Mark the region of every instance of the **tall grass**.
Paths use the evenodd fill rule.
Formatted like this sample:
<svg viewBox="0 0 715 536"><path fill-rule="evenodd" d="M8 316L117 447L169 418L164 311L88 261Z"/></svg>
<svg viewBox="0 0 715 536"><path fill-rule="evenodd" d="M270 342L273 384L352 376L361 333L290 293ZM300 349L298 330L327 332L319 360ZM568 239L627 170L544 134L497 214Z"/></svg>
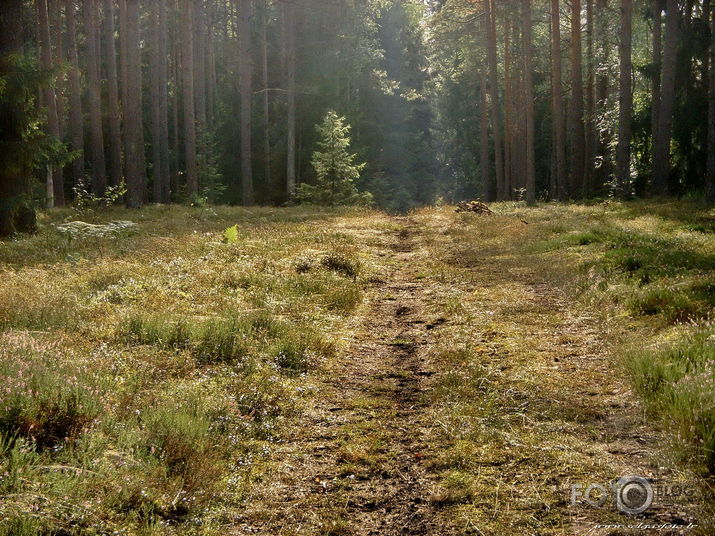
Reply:
<svg viewBox="0 0 715 536"><path fill-rule="evenodd" d="M654 347L631 350L625 354L625 365L637 390L642 396L653 413L662 420L668 428L674 428L680 438L687 446L684 450L686 455L694 453L709 471L715 472L715 324L703 323L681 333L677 339Z"/></svg>
<svg viewBox="0 0 715 536"><path fill-rule="evenodd" d="M263 314L253 314L238 318L189 321L185 319L173 320L154 315L134 315L126 319L120 330L120 337L128 343L148 344L171 350L189 350L199 364L231 363L236 364L244 363L249 357L265 354L283 368L306 372L315 362L314 356L329 355L334 351L332 346L310 330L301 330L287 323Z"/></svg>

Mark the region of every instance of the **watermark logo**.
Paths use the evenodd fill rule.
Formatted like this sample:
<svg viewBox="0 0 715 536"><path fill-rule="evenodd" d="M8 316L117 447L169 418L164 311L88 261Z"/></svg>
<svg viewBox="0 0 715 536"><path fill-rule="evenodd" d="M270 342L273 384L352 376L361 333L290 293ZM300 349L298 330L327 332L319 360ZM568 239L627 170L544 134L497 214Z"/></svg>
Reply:
<svg viewBox="0 0 715 536"><path fill-rule="evenodd" d="M637 515L647 510L652 504L654 496L653 488L648 480L639 476L626 476L619 479L615 486L616 507L623 513L631 515Z"/></svg>
<svg viewBox="0 0 715 536"><path fill-rule="evenodd" d="M672 485L650 481L642 476L631 475L624 476L613 482L604 484L598 483L575 483L571 485L571 506L585 504L595 508L603 507L610 501L621 512L628 515L638 515L647 511L658 498L667 501L676 499L691 498L695 495L695 488L687 485Z"/></svg>

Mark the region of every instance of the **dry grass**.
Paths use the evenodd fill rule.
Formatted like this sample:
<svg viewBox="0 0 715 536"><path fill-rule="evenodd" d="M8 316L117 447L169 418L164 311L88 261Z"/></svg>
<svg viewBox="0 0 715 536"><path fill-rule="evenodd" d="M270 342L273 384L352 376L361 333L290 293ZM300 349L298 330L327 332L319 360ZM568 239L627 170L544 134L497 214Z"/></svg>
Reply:
<svg viewBox="0 0 715 536"><path fill-rule="evenodd" d="M361 534L377 517L411 515L395 498L389 512L376 511L381 496L425 495L419 511L436 515L441 534L580 534L592 529L592 522L624 521L612 507L597 509L569 505L570 483L608 482L622 474L638 473L676 483L697 482L702 503L665 503L650 520L697 519L703 527L713 517L707 473L712 454L712 328L713 212L688 203L608 203L593 205L551 205L528 209L518 204L496 204L494 217L454 213L451 208L425 209L410 215L410 224L370 211L155 207L137 212L113 210L92 221L133 220L141 225L136 235L68 240L51 227L72 214L58 210L42 216L41 234L0 246L0 535L124 533L129 534L241 534L243 524L278 527L274 534ZM392 248L398 231L412 242L410 254ZM238 241L223 243L223 229L238 223ZM663 415L674 415L676 436L668 435Z"/></svg>
<svg viewBox="0 0 715 536"><path fill-rule="evenodd" d="M699 457L709 455L697 436L674 452L686 452L692 462L667 475L653 465L653 458L672 468L677 465L666 437L652 431L673 413L664 405L643 418L644 409L629 387L639 378L622 365L628 341L653 339L653 333L701 329L673 324L683 320L702 323L712 313L713 292L702 283L711 280L715 263L715 240L696 223L712 222L713 214L691 205L606 204L590 206L552 205L530 210L517 204L496 205L496 216L455 215L450 208L421 210L416 217L425 230L428 260L422 270L433 284L432 305L447 320L435 333L436 343L432 355L435 376L431 409L434 421L435 469L442 477L435 499L445 505L444 522L459 534L567 534L594 529L590 524L625 520L612 508L570 507L570 483L608 482L629 473L700 485L700 505L711 494L710 484L700 477ZM698 501L663 505L652 520L684 515L706 524L710 514L698 512ZM683 426L710 427L706 438L712 438L713 426L700 419L712 405L693 395L688 411L680 410ZM671 294L659 294L662 304L654 311L634 306L649 289L672 288ZM712 340L705 360L712 364Z"/></svg>
<svg viewBox="0 0 715 536"><path fill-rule="evenodd" d="M373 213L254 209L154 207L136 213L117 209L99 216L101 220L135 220L141 227L133 236L68 240L52 228L71 214L57 210L43 216L40 235L0 244L0 374L3 393L0 403L0 490L0 534L83 534L118 531L129 534L223 534L235 511L267 468L267 453L301 404L308 403L305 376L344 346L345 331L363 298L364 282L380 272L375 260L343 230L371 218L377 228L387 220ZM237 243L222 243L222 230L237 223L239 232ZM311 270L295 270L298 262L310 262Z"/></svg>

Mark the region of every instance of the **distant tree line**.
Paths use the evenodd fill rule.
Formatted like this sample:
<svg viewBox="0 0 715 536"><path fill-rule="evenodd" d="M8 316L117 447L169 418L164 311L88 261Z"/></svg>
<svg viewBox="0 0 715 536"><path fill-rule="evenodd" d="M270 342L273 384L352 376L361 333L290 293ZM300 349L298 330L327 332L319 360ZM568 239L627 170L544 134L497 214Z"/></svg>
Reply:
<svg viewBox="0 0 715 536"><path fill-rule="evenodd" d="M18 37L8 49L36 62L37 72L51 73L53 82L36 86L28 102L43 111L45 140L58 141L50 158L34 163L35 184L43 183L42 195L47 206L63 206L80 187L98 196L121 183L126 184L126 205L135 208L145 203L204 200L237 203L281 203L293 199L299 183L316 180L310 159L318 138L317 126L330 108L345 116L353 128L356 149L371 166L361 179L360 189L370 189L379 203L401 209L429 202L434 193L435 158L431 143L431 110L424 92L426 65L419 25L423 12L418 2L393 3L378 0L356 3L339 0L144 0L6 0L3 8L3 32Z"/></svg>
<svg viewBox="0 0 715 536"><path fill-rule="evenodd" d="M320 134L316 127L332 109L352 127L353 148L365 168L353 182L360 191L368 191L377 205L401 211L433 201L439 196L453 200L477 195L487 200L576 199L609 195L621 196L701 193L715 198L713 32L715 13L711 0L365 0L4 0L0 13L0 175L0 232L7 235L17 226L32 226L31 207L37 202L60 207L85 190L98 198L123 186L126 206L136 208L148 202L211 202L279 204L294 200L300 185L319 181L311 160Z"/></svg>
<svg viewBox="0 0 715 536"><path fill-rule="evenodd" d="M712 0L434 0L429 35L440 155L445 180L458 192L477 189L486 200L522 198L533 203L536 196L565 200L610 195L624 196L704 194L714 203L715 87L712 38L715 12Z"/></svg>

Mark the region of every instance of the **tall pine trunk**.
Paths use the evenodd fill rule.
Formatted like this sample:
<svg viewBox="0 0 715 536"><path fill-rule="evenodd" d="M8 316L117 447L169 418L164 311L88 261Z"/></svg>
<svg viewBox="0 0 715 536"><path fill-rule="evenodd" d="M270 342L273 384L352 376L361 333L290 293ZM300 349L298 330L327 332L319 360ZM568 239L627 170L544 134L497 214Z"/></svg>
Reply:
<svg viewBox="0 0 715 536"><path fill-rule="evenodd" d="M197 196L199 188L196 160L196 137L194 96L193 25L193 17L192 2L188 0L181 0L181 25L182 31L180 37L182 56L181 60L183 119L185 154L186 178L187 194L191 197Z"/></svg>
<svg viewBox="0 0 715 536"><path fill-rule="evenodd" d="M705 188L706 200L709 204L715 204L715 3L711 0L706 0L710 3L709 18L711 35L709 49L709 69L708 84L709 88L708 101L709 105L708 114L708 141L707 164L707 171Z"/></svg>
<svg viewBox="0 0 715 536"><path fill-rule="evenodd" d="M487 80L487 76L483 69L480 73L480 95L481 99L480 106L480 122L479 126L480 130L480 165L482 184L482 201L493 201L495 197L495 186L491 170L489 150L489 116Z"/></svg>
<svg viewBox="0 0 715 536"><path fill-rule="evenodd" d="M505 20L504 29L504 102L503 106L504 110L504 199L510 199L512 191L512 180L513 158L511 145L513 132L512 117L512 103L513 97L511 84L512 72L510 32L509 20Z"/></svg>
<svg viewBox="0 0 715 536"><path fill-rule="evenodd" d="M108 121L109 149L110 154L109 165L109 183L116 186L123 180L122 173L122 140L121 136L119 95L118 90L117 67L113 0L104 0L104 36L107 82Z"/></svg>
<svg viewBox="0 0 715 536"><path fill-rule="evenodd" d="M70 147L73 152L79 153L72 163L73 177L75 185L82 183L85 178L84 135L81 95L80 75L76 36L77 32L75 14L75 0L65 0L65 6L67 46L67 52L69 67L68 73L69 83L69 115Z"/></svg>
<svg viewBox="0 0 715 536"><path fill-rule="evenodd" d="M583 189L585 157L585 140L583 116L584 108L582 66L582 42L581 19L581 0L571 0L571 38L570 51L571 83L572 91L569 110L570 166L569 181L569 196L574 197L579 197Z"/></svg>
<svg viewBox="0 0 715 536"><path fill-rule="evenodd" d="M619 98L619 123L618 142L616 158L616 175L617 195L623 199L630 194L630 162L631 154L630 147L632 131L632 115L633 103L631 79L632 75L632 0L620 0L620 22L621 20L619 47L620 73Z"/></svg>
<svg viewBox="0 0 715 536"><path fill-rule="evenodd" d="M59 138L64 142L65 132L66 85L65 80L65 73L62 68L65 61L63 38L62 9L62 0L48 0L48 12L50 21L51 33L51 38L53 53L53 66L60 71L60 75L55 82L56 104L58 119L58 124ZM63 185L61 183L60 193L64 199ZM60 170L60 175L62 178L62 170ZM57 199L57 191L55 196Z"/></svg>
<svg viewBox="0 0 715 536"><path fill-rule="evenodd" d="M284 10L285 72L287 96L287 158L286 181L286 192L289 199L293 198L296 192L296 64L296 10L294 1L286 0L283 4Z"/></svg>
<svg viewBox="0 0 715 536"><path fill-rule="evenodd" d="M610 41L608 33L608 0L596 0L595 9L595 25L598 51L597 58L599 63L596 81L596 116L600 118L607 113L610 81L607 67L610 61ZM604 186L609 179L612 170L611 147L612 134L609 128L605 126L597 129L598 136L596 141L597 153L600 164L595 174L594 190L596 194L602 193Z"/></svg>
<svg viewBox="0 0 715 536"><path fill-rule="evenodd" d="M90 150L92 166L92 191L97 195L104 195L107 186L101 106L101 86L99 68L99 23L98 12L99 8L97 0L84 0L84 19L86 42L86 63L88 91L88 101L90 141Z"/></svg>
<svg viewBox="0 0 715 536"><path fill-rule="evenodd" d="M667 9L665 25L665 36L661 85L661 103L653 155L652 190L655 195L664 195L668 193L668 179L670 172L670 149L673 115L675 100L675 75L679 34L678 21L678 0L667 0Z"/></svg>
<svg viewBox="0 0 715 536"><path fill-rule="evenodd" d="M126 64L126 102L124 107L125 117L125 145L127 192L127 207L132 208L138 208L142 206L145 196L146 180L142 104L141 55L139 29L139 0L126 0L126 49L127 53Z"/></svg>
<svg viewBox="0 0 715 536"><path fill-rule="evenodd" d="M524 77L525 81L524 92L524 98L526 121L526 178L525 176L526 200L528 205L533 206L536 201L535 164L534 106L533 91L533 58L532 35L532 11L531 0L523 0L522 4L523 14L523 37L524 59Z"/></svg>
<svg viewBox="0 0 715 536"><path fill-rule="evenodd" d="M199 145L202 145L202 134L206 126L206 29L205 12L203 8L203 2L194 3L194 13L193 26L194 34L193 38L194 52L194 82L195 112L197 127L197 131L199 138ZM203 156L204 150L199 149L199 153Z"/></svg>
<svg viewBox="0 0 715 536"><path fill-rule="evenodd" d="M159 93L160 123L160 141L159 156L161 164L161 195L160 202L165 203L171 203L169 140L168 115L168 51L167 42L168 36L167 13L167 0L157 0L159 13L159 83L160 89Z"/></svg>
<svg viewBox="0 0 715 536"><path fill-rule="evenodd" d="M661 75L662 35L662 0L651 0L651 6L653 25L652 48L652 66L653 70L652 74L651 93L651 151L653 152L658 129L661 100L660 91L661 85Z"/></svg>
<svg viewBox="0 0 715 536"><path fill-rule="evenodd" d="M271 161L270 138L270 113L269 90L269 72L268 49L268 31L269 15L268 6L265 4L262 20L262 45L261 49L262 63L263 89L263 121L264 155L264 179L266 186L271 185Z"/></svg>
<svg viewBox="0 0 715 536"><path fill-rule="evenodd" d="M251 37L251 0L241 0L238 7L239 25L238 32L239 62L240 125L241 143L241 172L243 205L251 206L254 202L252 167L252 84Z"/></svg>
<svg viewBox="0 0 715 536"><path fill-rule="evenodd" d="M162 6L158 0L152 7L151 43L150 52L150 85L152 120L152 165L153 199L155 203L164 203L163 167L164 163L161 155L163 130L162 120L161 95L167 89L162 87L162 82L160 73L162 61L160 46L161 38L161 26L160 22Z"/></svg>
<svg viewBox="0 0 715 536"><path fill-rule="evenodd" d="M40 54L40 65L43 70L50 71L55 67L52 56L51 35L50 30L47 0L37 0L38 21ZM49 165L47 172L46 190L48 207L64 205L64 199L62 185L62 175L60 167L55 165ZM47 110L47 135L60 139L59 126L55 88L47 84L42 90L44 105Z"/></svg>
<svg viewBox="0 0 715 536"><path fill-rule="evenodd" d="M506 199L503 155L502 150L501 123L499 109L499 100L497 64L496 21L495 4L495 0L485 0L487 32L487 49L489 73L489 84L492 118L492 126L494 145L496 173L496 198L500 201Z"/></svg>
<svg viewBox="0 0 715 536"><path fill-rule="evenodd" d="M555 169L556 175L556 187L557 197L563 201L567 196L566 179L565 123L562 82L562 66L560 21L559 0L551 0L551 45L552 67L552 114L556 163Z"/></svg>
<svg viewBox="0 0 715 536"><path fill-rule="evenodd" d="M586 0L586 27L587 51L585 99L585 164L583 193L584 197L589 197L593 195L594 191L594 180L595 174L594 161L597 150L596 146L597 134L595 126L595 71L594 66L595 62L594 37L594 0Z"/></svg>

